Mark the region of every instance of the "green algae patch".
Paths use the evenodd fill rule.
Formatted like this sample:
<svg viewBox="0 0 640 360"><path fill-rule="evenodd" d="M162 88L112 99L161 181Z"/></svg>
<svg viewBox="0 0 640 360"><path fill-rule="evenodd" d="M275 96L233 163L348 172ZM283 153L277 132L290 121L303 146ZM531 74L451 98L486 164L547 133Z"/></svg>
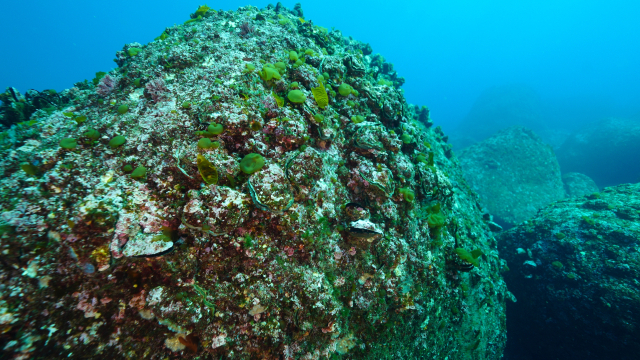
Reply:
<svg viewBox="0 0 640 360"><path fill-rule="evenodd" d="M76 148L77 147L77 143L76 139L72 138L64 138L60 140L59 144L61 148L72 150Z"/></svg>
<svg viewBox="0 0 640 360"><path fill-rule="evenodd" d="M351 94L353 89L350 85L346 83L341 83L338 89L339 94L346 97L347 96Z"/></svg>
<svg viewBox="0 0 640 360"><path fill-rule="evenodd" d="M399 187L398 192L403 195L404 200L408 202L413 202L415 198L415 194L414 193L411 189L407 188L400 188Z"/></svg>
<svg viewBox="0 0 640 360"><path fill-rule="evenodd" d="M138 166L131 174L130 176L135 179L139 179L145 177L147 172L147 171L146 167L142 166Z"/></svg>
<svg viewBox="0 0 640 360"><path fill-rule="evenodd" d="M200 174L202 178L206 184L217 184L218 180L218 172L215 166L207 159L203 155L197 154L197 166Z"/></svg>
<svg viewBox="0 0 640 360"><path fill-rule="evenodd" d="M318 80L319 82L319 86L317 87L312 88L311 91L316 102L318 106L322 109L323 109L327 106L329 101L327 93L325 88L322 82L319 78Z"/></svg>
<svg viewBox="0 0 640 360"><path fill-rule="evenodd" d="M139 54L142 50L142 49L134 47L132 47L128 49L128 55L131 56L135 56Z"/></svg>
<svg viewBox="0 0 640 360"><path fill-rule="evenodd" d="M20 163L20 168L27 174L31 176L36 176L38 175L40 171L38 167L28 163L22 163L21 165Z"/></svg>
<svg viewBox="0 0 640 360"><path fill-rule="evenodd" d="M126 142L126 138L124 136L120 135L118 135L111 139L108 144L110 147L115 149L116 148L122 145Z"/></svg>
<svg viewBox="0 0 640 360"><path fill-rule="evenodd" d="M117 112L122 115L127 113L129 111L129 107L125 104L121 104L117 109Z"/></svg>
<svg viewBox="0 0 640 360"><path fill-rule="evenodd" d="M208 138L201 138L197 143L198 148L203 149L207 149L212 147L212 143L210 139Z"/></svg>
<svg viewBox="0 0 640 360"><path fill-rule="evenodd" d="M254 173L261 169L264 166L265 162L264 158L260 154L252 153L245 156L240 163L240 168L244 173L249 175Z"/></svg>
<svg viewBox="0 0 640 360"><path fill-rule="evenodd" d="M92 128L91 128L87 130L83 135L88 138L94 140L98 140L100 136L100 133L96 130Z"/></svg>
<svg viewBox="0 0 640 360"><path fill-rule="evenodd" d="M210 134L217 135L221 134L224 130L224 129L223 125L215 123L209 125L207 130Z"/></svg>
<svg viewBox="0 0 640 360"><path fill-rule="evenodd" d="M307 97L306 96L301 90L290 90L287 96L290 101L294 103L300 104L305 102Z"/></svg>
<svg viewBox="0 0 640 360"><path fill-rule="evenodd" d="M473 252L471 253L466 250L467 249L460 248L456 248L455 251L459 258L477 267L479 266L479 264L478 257L481 255L474 257Z"/></svg>

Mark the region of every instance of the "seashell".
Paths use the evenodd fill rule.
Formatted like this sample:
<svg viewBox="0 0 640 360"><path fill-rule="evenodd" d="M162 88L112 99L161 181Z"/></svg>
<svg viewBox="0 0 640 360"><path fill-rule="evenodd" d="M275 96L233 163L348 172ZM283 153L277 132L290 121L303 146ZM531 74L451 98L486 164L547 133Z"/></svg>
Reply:
<svg viewBox="0 0 640 360"><path fill-rule="evenodd" d="M277 164L272 164L267 168L262 170L252 175L247 182L249 192L255 206L262 210L281 215L293 205L294 199L291 187L289 180L285 176L284 172Z"/></svg>
<svg viewBox="0 0 640 360"><path fill-rule="evenodd" d="M367 240L368 242L372 242L383 235L383 231L379 229L377 225L368 220L361 219L350 223L347 227L347 232L353 237Z"/></svg>

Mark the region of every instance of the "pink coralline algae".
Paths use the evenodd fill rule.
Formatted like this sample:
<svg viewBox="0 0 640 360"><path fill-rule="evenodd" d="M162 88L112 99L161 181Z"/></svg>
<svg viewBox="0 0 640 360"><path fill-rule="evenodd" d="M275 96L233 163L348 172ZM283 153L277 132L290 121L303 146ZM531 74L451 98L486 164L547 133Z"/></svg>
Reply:
<svg viewBox="0 0 640 360"><path fill-rule="evenodd" d="M100 81L97 87L96 92L100 95L104 97L106 97L112 93L115 89L118 83L118 78L111 77L109 74L105 74Z"/></svg>
<svg viewBox="0 0 640 360"><path fill-rule="evenodd" d="M155 78L147 83L145 86L146 93L147 93L155 103L168 100L169 92L162 78Z"/></svg>

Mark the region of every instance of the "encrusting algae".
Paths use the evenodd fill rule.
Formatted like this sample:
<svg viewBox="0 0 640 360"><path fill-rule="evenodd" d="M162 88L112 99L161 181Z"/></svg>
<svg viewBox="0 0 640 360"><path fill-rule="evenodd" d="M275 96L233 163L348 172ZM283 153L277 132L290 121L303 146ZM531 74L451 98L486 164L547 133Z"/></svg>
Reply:
<svg viewBox="0 0 640 360"><path fill-rule="evenodd" d="M129 43L116 53L117 68L59 93L39 93L49 102L35 103L11 88L2 96L0 153L0 334L3 354L9 357L60 359L78 358L353 359L443 358L456 359L500 359L505 342L505 299L511 298L498 270L506 267L497 255L496 244L477 207L477 199L464 181L441 128L433 128L426 109L407 104L400 88L404 81L364 44L306 20L299 5L289 11L280 5L260 10L249 5L234 11L217 11L201 5L185 24L169 27L150 44ZM473 257L460 258L458 249L474 249Z"/></svg>

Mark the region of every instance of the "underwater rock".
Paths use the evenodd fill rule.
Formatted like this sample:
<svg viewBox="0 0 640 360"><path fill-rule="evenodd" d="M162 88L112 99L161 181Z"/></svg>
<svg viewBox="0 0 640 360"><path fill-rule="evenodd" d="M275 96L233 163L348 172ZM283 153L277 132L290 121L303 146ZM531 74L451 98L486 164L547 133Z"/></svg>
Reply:
<svg viewBox="0 0 640 360"><path fill-rule="evenodd" d="M53 96L47 108L12 113L0 138L0 347L5 358L211 359L292 359L341 358L358 359L434 358L499 360L505 345L505 301L511 298L500 273L504 267L493 236L439 126L432 129L427 108L408 105L399 87L404 81L380 55L370 55L370 46L303 19L300 5L291 11L280 4L260 10L250 5L234 11L215 11L204 4L185 16L185 23L158 30L158 38L147 44L129 43L116 53L117 68ZM472 266L459 257L460 249L477 255Z"/></svg>
<svg viewBox="0 0 640 360"><path fill-rule="evenodd" d="M590 194L595 193L599 191L599 189L595 182L588 176L580 173L567 173L562 175L562 179L567 197L579 197Z"/></svg>
<svg viewBox="0 0 640 360"><path fill-rule="evenodd" d="M536 213L539 208L564 197L564 188L561 180L560 169L552 149L530 130L517 126L501 131L493 136L458 153L465 178L469 184L480 196L482 205L486 207L490 213L496 216L496 221L505 225L516 224L527 219Z"/></svg>
<svg viewBox="0 0 640 360"><path fill-rule="evenodd" d="M170 250L173 246L173 242L167 236L160 234L138 234L127 242L123 248L122 254L127 257L136 256L152 256L164 253Z"/></svg>
<svg viewBox="0 0 640 360"><path fill-rule="evenodd" d="M640 245L640 184L626 184L608 188L585 197L565 199L543 208L527 222L498 235L500 254L506 259L510 271L505 273L507 285L519 301L510 305L508 322L509 342L515 346L508 346L509 357L523 358L535 353L537 358L587 359L635 359L640 349L640 311L640 294L637 283L640 272L640 256L637 250Z"/></svg>
<svg viewBox="0 0 640 360"><path fill-rule="evenodd" d="M626 119L610 118L592 123L571 135L560 147L557 151L558 160L563 172L579 172L592 178L599 187L610 186L626 183L632 183L640 181L640 168L637 163L640 158L640 121Z"/></svg>

